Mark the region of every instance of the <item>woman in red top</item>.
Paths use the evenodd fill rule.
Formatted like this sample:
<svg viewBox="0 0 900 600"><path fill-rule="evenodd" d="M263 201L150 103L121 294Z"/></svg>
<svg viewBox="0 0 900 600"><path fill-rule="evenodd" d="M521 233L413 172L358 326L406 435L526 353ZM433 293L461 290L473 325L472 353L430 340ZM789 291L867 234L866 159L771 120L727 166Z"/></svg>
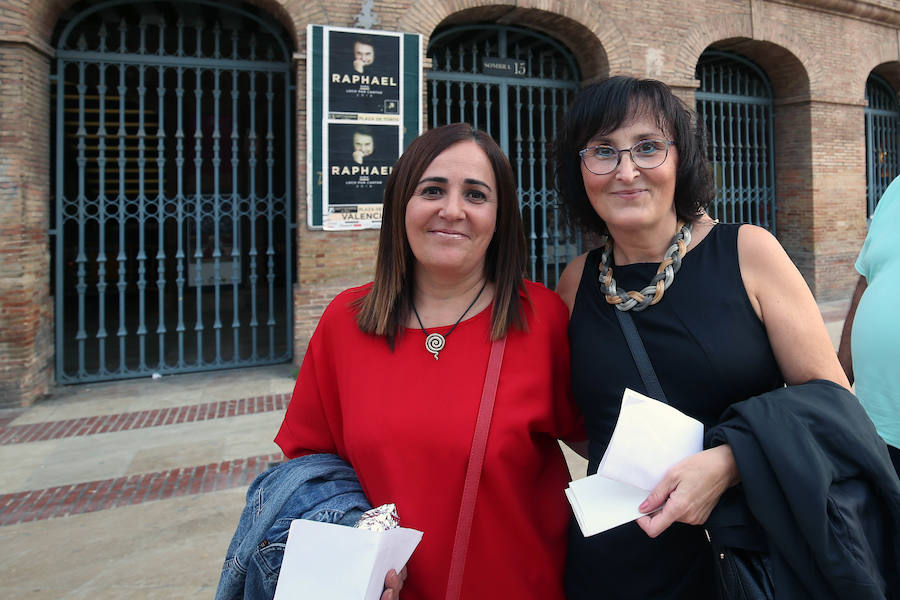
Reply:
<svg viewBox="0 0 900 600"><path fill-rule="evenodd" d="M491 137L463 123L433 129L416 139L397 162L387 184L374 283L342 292L327 308L308 347L277 443L289 458L316 452L336 453L352 464L372 505L395 502L402 525L425 532L409 563L403 591L404 600L444 598L467 464L492 341L507 338L462 580L461 598L539 597L562 600L568 507L563 491L570 477L556 438L583 440L583 427L570 399L566 307L556 295L540 285L522 280L527 256L511 166Z"/></svg>

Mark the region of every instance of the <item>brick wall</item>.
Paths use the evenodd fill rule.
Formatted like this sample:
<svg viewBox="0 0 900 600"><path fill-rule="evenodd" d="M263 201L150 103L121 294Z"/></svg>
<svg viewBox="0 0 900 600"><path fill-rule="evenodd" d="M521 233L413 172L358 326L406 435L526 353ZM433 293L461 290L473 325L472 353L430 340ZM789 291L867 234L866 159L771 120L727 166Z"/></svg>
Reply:
<svg viewBox="0 0 900 600"><path fill-rule="evenodd" d="M48 83L49 57L29 44L16 42L0 44L0 178L0 407L27 404L47 391L52 379L52 307L49 291L48 199L49 195L49 131L47 125L49 110Z"/></svg>
<svg viewBox="0 0 900 600"><path fill-rule="evenodd" d="M680 96L690 101L697 86L693 71L700 53L711 47L731 50L756 61L771 79L775 96L775 154L778 236L821 301L848 297L854 277L852 264L865 233L864 84L873 70L900 86L900 8L888 0L849 1L682 0L639 4L622 0L521 0L504 4L474 0L376 0L374 7L382 29L422 33L426 42L433 31L442 25L493 21L529 27L557 38L573 52L585 83L613 73L655 77L673 85ZM0 406L31 403L53 385L53 320L49 276L49 59L52 55L52 34L59 17L74 6L71 0L0 1ZM250 0L252 4L274 16L295 39L297 81L296 123L297 215L294 347L297 362L329 298L345 287L369 280L373 271L377 232L312 232L306 227L305 34L307 23L352 26L362 2L342 0Z"/></svg>
<svg viewBox="0 0 900 600"><path fill-rule="evenodd" d="M776 184L776 232L781 243L804 275L812 290L815 286L813 252L813 205L814 199L812 173L810 104L807 100L795 100L784 103L776 103L774 114L776 136L774 157Z"/></svg>

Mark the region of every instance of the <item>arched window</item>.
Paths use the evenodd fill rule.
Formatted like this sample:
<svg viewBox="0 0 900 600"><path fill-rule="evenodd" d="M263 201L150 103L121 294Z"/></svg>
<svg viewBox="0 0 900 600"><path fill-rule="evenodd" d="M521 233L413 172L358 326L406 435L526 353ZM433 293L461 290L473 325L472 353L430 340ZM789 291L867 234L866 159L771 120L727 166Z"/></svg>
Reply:
<svg viewBox="0 0 900 600"><path fill-rule="evenodd" d="M290 361L292 351L291 277L293 82L290 46L282 29L260 13L236 3L112 0L76 7L57 28L52 117L54 130L54 289L56 305L56 380L71 383Z"/></svg>
<svg viewBox="0 0 900 600"><path fill-rule="evenodd" d="M878 201L892 180L900 174L900 106L898 106L897 94L885 80L877 75L871 74L866 83L866 91L867 106L864 110L866 129L867 202L867 217L871 217Z"/></svg>
<svg viewBox="0 0 900 600"><path fill-rule="evenodd" d="M701 82L696 94L696 111L707 127L708 154L716 185L717 193L710 210L711 216L726 222L742 222L760 225L775 233L775 201L773 147L773 94L768 79L759 67L747 59L735 54L707 49L699 59L695 76Z"/></svg>
<svg viewBox="0 0 900 600"><path fill-rule="evenodd" d="M564 266L580 252L581 238L569 227L555 193L549 162L549 145L555 137L557 124L578 87L579 76L574 58L564 46L550 37L524 28L505 25L485 24L460 26L436 32L431 38L428 51L433 66L427 74L428 121L430 128L463 120L485 131L495 139L510 159L515 175L530 257L529 278L554 287Z"/></svg>

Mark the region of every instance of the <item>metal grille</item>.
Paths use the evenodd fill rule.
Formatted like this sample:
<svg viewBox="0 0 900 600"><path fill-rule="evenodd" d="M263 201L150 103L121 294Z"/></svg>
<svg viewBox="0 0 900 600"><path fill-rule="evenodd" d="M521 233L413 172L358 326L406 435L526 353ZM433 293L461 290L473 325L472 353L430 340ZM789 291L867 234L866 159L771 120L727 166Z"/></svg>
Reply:
<svg viewBox="0 0 900 600"><path fill-rule="evenodd" d="M550 167L549 146L555 136L558 121L578 87L579 77L575 61L564 47L551 38L525 29L499 25L458 26L432 36L428 51L433 66L428 75L427 98L430 128L454 122L467 122L485 131L495 139L509 158L516 176L519 205L523 217L530 258L528 277L554 288L562 270L569 261L580 253L581 239L578 232L569 227L563 208L556 196Z"/></svg>
<svg viewBox="0 0 900 600"><path fill-rule="evenodd" d="M290 52L279 30L251 12L206 1L161 3L113 0L88 6L61 29L54 75L55 112L55 229L56 375L61 384L283 362L291 359L291 245L292 219L291 118L292 94Z"/></svg>
<svg viewBox="0 0 900 600"><path fill-rule="evenodd" d="M900 174L900 107L897 100L897 94L884 79L873 74L868 77L866 85L866 97L868 104L864 110L866 127L867 202L867 217L871 217L879 200L892 180Z"/></svg>
<svg viewBox="0 0 900 600"><path fill-rule="evenodd" d="M725 222L754 223L775 232L775 203L773 141L773 95L767 77L755 64L740 56L720 51L706 51L700 56L695 75L701 85L696 94L697 115L706 123L708 139L708 156L713 169L717 193L710 210L711 216Z"/></svg>

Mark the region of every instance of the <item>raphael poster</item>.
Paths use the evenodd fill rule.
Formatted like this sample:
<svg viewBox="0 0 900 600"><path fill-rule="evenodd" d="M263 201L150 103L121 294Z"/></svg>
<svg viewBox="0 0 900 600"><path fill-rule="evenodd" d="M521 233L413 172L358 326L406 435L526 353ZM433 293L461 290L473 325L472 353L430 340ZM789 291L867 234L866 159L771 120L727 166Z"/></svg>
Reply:
<svg viewBox="0 0 900 600"><path fill-rule="evenodd" d="M380 227L384 187L396 160L405 148L421 131L421 35L414 34L310 25L308 31L307 108L307 152L309 167L307 177L309 227L331 230L367 229Z"/></svg>

